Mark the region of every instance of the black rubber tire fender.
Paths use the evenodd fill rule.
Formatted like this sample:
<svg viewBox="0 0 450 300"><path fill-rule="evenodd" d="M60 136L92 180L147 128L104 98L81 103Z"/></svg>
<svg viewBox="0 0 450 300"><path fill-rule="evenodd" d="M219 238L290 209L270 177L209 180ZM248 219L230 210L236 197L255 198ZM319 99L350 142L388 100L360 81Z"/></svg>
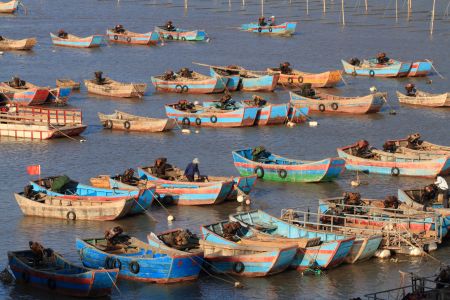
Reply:
<svg viewBox="0 0 450 300"><path fill-rule="evenodd" d="M131 41L131 37L127 37L127 39L126 39L129 44Z"/></svg>
<svg viewBox="0 0 450 300"><path fill-rule="evenodd" d="M337 103L336 104L335 102L331 104L331 108L335 111L338 110L339 107Z"/></svg>
<svg viewBox="0 0 450 300"><path fill-rule="evenodd" d="M217 117L214 115L210 117L211 124L212 123L217 123Z"/></svg>
<svg viewBox="0 0 450 300"><path fill-rule="evenodd" d="M175 86L175 92L178 93L182 93L183 91L183 86L178 84L178 85Z"/></svg>
<svg viewBox="0 0 450 300"><path fill-rule="evenodd" d="M391 175L394 176L399 176L400 174L400 169L397 167L393 167L391 170Z"/></svg>
<svg viewBox="0 0 450 300"><path fill-rule="evenodd" d="M115 39L117 42L118 38L118 35L114 35L113 39L114 37L114 41Z"/></svg>
<svg viewBox="0 0 450 300"><path fill-rule="evenodd" d="M190 124L190 119L188 117L184 117L182 120L182 125L189 126Z"/></svg>
<svg viewBox="0 0 450 300"><path fill-rule="evenodd" d="M372 77L376 76L375 75L375 71L374 70L370 70L369 72L369 76Z"/></svg>
<svg viewBox="0 0 450 300"><path fill-rule="evenodd" d="M258 27L258 32L262 32L262 28L260 27Z"/></svg>
<svg viewBox="0 0 450 300"><path fill-rule="evenodd" d="M69 211L68 213L67 211L66 218L69 220L74 220L72 221L76 220L76 215L74 211Z"/></svg>
<svg viewBox="0 0 450 300"><path fill-rule="evenodd" d="M239 262L235 262L232 267L233 271L234 272L238 274L242 273L245 269L245 265L242 262L238 261Z"/></svg>
<svg viewBox="0 0 450 300"><path fill-rule="evenodd" d="M130 272L134 274L138 274L140 270L140 266L138 262L136 261L132 261L131 263L130 261L129 268Z"/></svg>
<svg viewBox="0 0 450 300"><path fill-rule="evenodd" d="M318 109L320 112L324 112L325 110L325 105L323 104L319 104Z"/></svg>
<svg viewBox="0 0 450 300"><path fill-rule="evenodd" d="M125 121L123 125L126 130L129 130L131 126L130 122L129 121Z"/></svg>
<svg viewBox="0 0 450 300"><path fill-rule="evenodd" d="M269 27L268 31L269 29L269 32L272 32L272 27Z"/></svg>
<svg viewBox="0 0 450 300"><path fill-rule="evenodd" d="M292 77L289 77L287 80L289 84L293 84L293 80L294 81Z"/></svg>
<svg viewBox="0 0 450 300"><path fill-rule="evenodd" d="M200 126L202 122L203 121L199 118L196 118L195 122L197 126Z"/></svg>
<svg viewBox="0 0 450 300"><path fill-rule="evenodd" d="M257 176L257 178L263 178L265 173L263 168L260 166L258 166L254 168L254 174L258 175Z"/></svg>
<svg viewBox="0 0 450 300"><path fill-rule="evenodd" d="M122 262L117 258L114 259L113 257L112 264L113 268L117 268L117 269L121 270L122 266Z"/></svg>
<svg viewBox="0 0 450 300"><path fill-rule="evenodd" d="M172 35L168 35L167 38L169 40L173 40L174 39Z"/></svg>
<svg viewBox="0 0 450 300"><path fill-rule="evenodd" d="M277 172L279 177L283 179L287 177L287 171L283 169L278 169Z"/></svg>
<svg viewBox="0 0 450 300"><path fill-rule="evenodd" d="M183 86L182 87L182 93L188 93L189 91L189 87L185 85Z"/></svg>
<svg viewBox="0 0 450 300"><path fill-rule="evenodd" d="M302 76L298 76L297 80L299 84L300 83L303 83L304 80Z"/></svg>
<svg viewBox="0 0 450 300"><path fill-rule="evenodd" d="M112 129L113 128L113 124L112 120L106 120L103 125L104 127L104 128L108 129Z"/></svg>

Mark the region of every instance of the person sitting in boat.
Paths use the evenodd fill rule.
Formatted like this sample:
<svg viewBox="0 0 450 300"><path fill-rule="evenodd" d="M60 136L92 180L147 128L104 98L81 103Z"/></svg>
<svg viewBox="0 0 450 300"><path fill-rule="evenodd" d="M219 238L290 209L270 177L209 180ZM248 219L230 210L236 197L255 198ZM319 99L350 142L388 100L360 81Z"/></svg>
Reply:
<svg viewBox="0 0 450 300"><path fill-rule="evenodd" d="M167 158L163 157L160 158L156 159L153 167L152 170L157 177L163 179L170 179L171 177L165 172L172 170L173 170L173 166L167 163Z"/></svg>
<svg viewBox="0 0 450 300"><path fill-rule="evenodd" d="M361 140L357 142L356 150L356 154L355 155L362 158L372 158L374 155L370 149L368 141L364 140Z"/></svg>
<svg viewBox="0 0 450 300"><path fill-rule="evenodd" d="M275 16L271 16L268 21L269 22L269 26L275 26Z"/></svg>
<svg viewBox="0 0 450 300"><path fill-rule="evenodd" d="M170 21L167 21L165 26L163 27L168 31L176 31L176 27L174 26L172 21L168 20Z"/></svg>
<svg viewBox="0 0 450 300"><path fill-rule="evenodd" d="M195 175L197 174L198 179L200 179L203 177L200 175L199 166L199 160L198 158L194 158L192 162L188 164L185 170L184 175L190 183L195 181Z"/></svg>
<svg viewBox="0 0 450 300"><path fill-rule="evenodd" d="M58 32L58 37L63 39L67 39L68 35L69 34L62 29L61 28Z"/></svg>
<svg viewBox="0 0 450 300"><path fill-rule="evenodd" d="M377 63L383 65L383 64L387 64L390 60L386 55L386 53L382 52L381 52L377 54Z"/></svg>
<svg viewBox="0 0 450 300"><path fill-rule="evenodd" d="M182 111L186 111L194 109L195 105L194 103L190 102L187 100L178 100L180 101L176 104L175 108Z"/></svg>
<svg viewBox="0 0 450 300"><path fill-rule="evenodd" d="M397 146L396 146L394 141L386 141L383 145L383 150L387 152L394 153L396 152L397 148Z"/></svg>
<svg viewBox="0 0 450 300"><path fill-rule="evenodd" d="M107 246L109 247L116 248L123 248L131 244L130 241L129 243L130 237L127 235L123 235L123 229L119 226L117 226L105 231L104 237L107 242Z"/></svg>
<svg viewBox="0 0 450 300"><path fill-rule="evenodd" d="M438 188L435 184L431 184L424 187L426 188L423 189L423 193L421 194L420 203L423 204L423 211L426 211L427 209L430 205L435 199L437 195L438 189Z"/></svg>
<svg viewBox="0 0 450 300"><path fill-rule="evenodd" d="M417 90L416 89L414 84L410 83L409 83L405 86L406 94L406 95L412 97L416 97Z"/></svg>
<svg viewBox="0 0 450 300"><path fill-rule="evenodd" d="M181 77L188 78L192 78L192 73L194 72L188 69L190 68L182 68L178 73Z"/></svg>
<svg viewBox="0 0 450 300"><path fill-rule="evenodd" d="M258 146L252 149L252 160L258 162L267 162L268 159L271 155L271 153L267 151L266 150L264 146Z"/></svg>
<svg viewBox="0 0 450 300"><path fill-rule="evenodd" d="M444 178L438 175L435 178L436 181L433 183L437 186L438 192L438 201L440 202L442 201L443 208L449 208L448 197L448 184Z"/></svg>
<svg viewBox="0 0 450 300"><path fill-rule="evenodd" d="M267 101L261 97L257 95L253 95L252 98L253 103L257 106L260 107L262 107L266 105L267 103Z"/></svg>
<svg viewBox="0 0 450 300"><path fill-rule="evenodd" d="M265 17L263 16L259 18L258 21L258 25L261 26L267 26L267 24L265 20Z"/></svg>
<svg viewBox="0 0 450 300"><path fill-rule="evenodd" d="M355 66L359 66L361 63L360 59L356 57L354 57L350 59L349 64Z"/></svg>
<svg viewBox="0 0 450 300"><path fill-rule="evenodd" d="M126 30L124 28L122 24L119 24L115 26L113 30L114 33L122 34L125 33Z"/></svg>
<svg viewBox="0 0 450 300"><path fill-rule="evenodd" d="M414 149L418 148L423 142L424 141L420 139L421 137L420 133L416 133L409 135L407 138L408 144L407 148Z"/></svg>
<svg viewBox="0 0 450 300"><path fill-rule="evenodd" d="M289 62L285 62L280 64L280 70L281 74L290 74L292 73L292 69L290 68L290 64Z"/></svg>
<svg viewBox="0 0 450 300"><path fill-rule="evenodd" d="M304 97L310 98L314 98L316 96L316 92L315 91L312 87L312 84L308 83L307 83L300 85L300 89L299 94Z"/></svg>
<svg viewBox="0 0 450 300"><path fill-rule="evenodd" d="M13 88L21 88L25 86L26 84L26 82L25 81L20 79L18 76L14 76L10 82L8 82L8 85Z"/></svg>
<svg viewBox="0 0 450 300"><path fill-rule="evenodd" d="M102 77L103 72L101 71L97 71L94 73L95 77L94 79L96 84L101 85L105 84L106 79Z"/></svg>
<svg viewBox="0 0 450 300"><path fill-rule="evenodd" d="M0 35L0 41L4 40L3 36Z"/></svg>

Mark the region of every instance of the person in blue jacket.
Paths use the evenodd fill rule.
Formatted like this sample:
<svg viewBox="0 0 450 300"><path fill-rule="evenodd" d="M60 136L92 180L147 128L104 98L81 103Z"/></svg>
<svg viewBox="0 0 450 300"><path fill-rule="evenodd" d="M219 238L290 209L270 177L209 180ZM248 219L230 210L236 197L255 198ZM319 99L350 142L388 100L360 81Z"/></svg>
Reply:
<svg viewBox="0 0 450 300"><path fill-rule="evenodd" d="M195 181L195 175L196 173L199 179L201 178L201 177L199 169L199 160L198 158L194 158L192 162L188 164L185 170L184 174L188 180L188 181L193 182Z"/></svg>

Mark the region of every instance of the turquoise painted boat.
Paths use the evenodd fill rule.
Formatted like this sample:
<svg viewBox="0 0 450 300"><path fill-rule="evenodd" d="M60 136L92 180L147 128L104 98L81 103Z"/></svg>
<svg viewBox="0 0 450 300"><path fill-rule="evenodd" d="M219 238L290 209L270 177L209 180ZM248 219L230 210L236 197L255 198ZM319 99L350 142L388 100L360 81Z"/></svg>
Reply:
<svg viewBox="0 0 450 300"><path fill-rule="evenodd" d="M161 37L167 40L174 41L202 41L209 40L208 36L206 32L202 30L185 30L180 28L176 28L176 30L172 31L165 30L163 26L156 26L154 31L159 33Z"/></svg>
<svg viewBox="0 0 450 300"><path fill-rule="evenodd" d="M91 48L100 47L104 42L104 35L93 35L86 37L80 37L70 34L69 34L64 38L60 38L57 34L50 33L53 45L60 46L76 48Z"/></svg>
<svg viewBox="0 0 450 300"><path fill-rule="evenodd" d="M257 174L257 177L266 180L285 182L314 182L331 181L339 177L345 169L345 161L340 158L329 158L318 161L307 161L288 159L280 156L265 152L267 154L264 158L258 159L252 155L253 149L249 148L248 149L236 150L232 152L234 164L237 169L242 176L253 174Z"/></svg>
<svg viewBox="0 0 450 300"><path fill-rule="evenodd" d="M222 81L227 82L226 85L226 90L230 92L236 91L240 89L241 85L240 84L241 82L239 74L235 74L235 73L236 72L219 69L213 68L215 67L210 67L210 76L220 78Z"/></svg>
<svg viewBox="0 0 450 300"><path fill-rule="evenodd" d="M257 33L263 34L284 35L291 35L295 33L297 22L287 22L277 25L273 25L261 26L257 23L252 23L240 25L242 30Z"/></svg>
<svg viewBox="0 0 450 300"><path fill-rule="evenodd" d="M428 61L406 62L402 62L392 59L388 62L384 64L379 64L376 58L361 61L360 63L359 60L354 61L350 61L341 60L346 74L350 74L354 76L384 77L416 77L425 76L432 71L432 63Z"/></svg>
<svg viewBox="0 0 450 300"><path fill-rule="evenodd" d="M8 256L9 266L17 282L32 289L35 288L43 290L47 292L49 298L60 298L51 294L56 293L73 297L105 297L111 294L113 286L115 286L119 270L115 267L108 270L94 270L78 266L66 260L59 254L48 248L44 250L44 256L41 261L37 261L36 254L30 250L8 252Z"/></svg>
<svg viewBox="0 0 450 300"><path fill-rule="evenodd" d="M291 266L298 270L303 271L310 267L318 267L324 269L328 269L336 267L344 262L352 247L356 237L330 232L319 231L312 229L305 229L286 222L272 216L260 210L254 210L252 211L238 213L230 215L230 220L239 222L243 225L252 227L252 230L260 232L269 236L273 242L277 242L282 245L292 243L291 240L306 239L320 239L321 243L318 245L304 248L298 247L297 254Z"/></svg>
<svg viewBox="0 0 450 300"><path fill-rule="evenodd" d="M84 239L76 239L76 247L84 266L95 269L108 269L115 268L119 269L119 279L145 282L166 283L170 283L195 280L198 276L203 262L203 255L202 251L195 251L192 253L180 251L166 247L154 246L143 242L132 236L128 241L129 244L119 248L111 247L104 238Z"/></svg>
<svg viewBox="0 0 450 300"><path fill-rule="evenodd" d="M82 184L72 180L66 176L60 176L58 177L48 177L30 182L33 190L37 192L42 192L50 196L59 196L68 195L79 196L88 198L93 197L109 197L114 198L126 196L131 196L135 198L135 200L129 214L133 214L142 213L150 207L155 197L155 188L154 186L143 189L130 191L131 190L109 189L98 188Z"/></svg>

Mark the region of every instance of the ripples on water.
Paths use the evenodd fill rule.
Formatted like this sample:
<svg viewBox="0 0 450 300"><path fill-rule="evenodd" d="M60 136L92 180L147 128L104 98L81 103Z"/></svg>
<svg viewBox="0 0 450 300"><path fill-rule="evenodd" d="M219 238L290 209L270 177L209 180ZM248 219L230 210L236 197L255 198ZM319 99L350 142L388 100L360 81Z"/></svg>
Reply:
<svg viewBox="0 0 450 300"><path fill-rule="evenodd" d="M265 6L266 15L276 15L279 22L286 20L299 21L297 34L291 38L274 38L236 31L235 26L256 20L260 11L259 1L251 0L243 8L240 1L233 1L230 9L227 1L191 0L186 13L181 1L168 4L161 1L113 1L69 0L49 1L25 1L30 15L0 16L1 35L13 37L37 36L38 44L32 53L6 53L0 57L1 81L15 74L39 85L53 85L56 77L68 77L79 81L92 76L93 71L102 70L109 76L120 81L149 81L151 75L161 74L167 69L178 69L195 61L219 65L240 64L249 68L262 70L288 60L294 68L315 72L341 68L340 59L356 56L366 58L380 51L387 52L390 57L406 60L430 58L445 77L450 71L448 28L448 17L442 17L445 7L438 6L434 38L430 39L427 31L430 5L415 3L411 21L407 23L405 13L401 14L396 26L392 4L385 11L386 3L372 3L368 15L364 15L361 7L355 12L356 2L346 1L346 28L339 26L339 3L329 6L327 15L322 15L320 1L310 2L310 16L305 15L305 1L269 1ZM84 135L88 142L82 144L67 140L36 142L2 138L0 144L2 159L0 177L0 223L2 227L0 250L0 266L6 265L6 251L26 248L28 240L38 240L56 249L73 261L79 261L74 246L75 237L90 237L102 235L105 229L115 225L122 225L132 234L143 239L149 231L167 230L166 213L158 207L152 208L151 217L144 215L114 222L99 223L23 217L13 198L13 192L21 190L29 178L24 171L29 164L42 164L43 175L66 174L85 183L92 176L122 172L126 168L149 164L157 157L166 155L173 164L183 167L194 157L200 157L202 171L207 174L222 175L236 174L230 153L232 149L263 144L273 152L290 157L314 160L336 155L335 148L365 138L378 147L387 138L401 137L419 130L426 139L441 144L450 145L448 133L448 110L415 108L400 106L395 98L395 89L402 89L408 79L392 80L344 77L349 86L341 85L332 93L347 95L363 95L373 85L389 93L389 103L397 112L396 116L389 115L387 106L381 114L355 117L315 115L320 126L312 129L304 125L294 128L278 127L216 130L200 129L200 134L182 135L178 132L156 135L104 131L97 121L97 111L109 113L115 109L158 117L164 116L163 104L180 100L176 95L153 94L153 87L142 100L111 99L86 95L85 91L74 93L70 100L73 106L82 108L88 128ZM373 291L392 288L399 282L399 270L431 274L437 267L433 261L400 257L398 262L375 260L341 267L325 272L320 276L302 276L294 270L263 279L241 279L246 288L237 290L230 285L205 276L192 283L162 285L125 282L120 283L121 295L115 293L113 298L198 299L221 298L268 299L284 299L349 298ZM211 43L168 43L163 47L133 47L113 45L91 50L68 49L52 47L49 33L62 29L80 35L101 33L118 22L133 31L142 32L164 23L167 19L184 28L204 28L211 37ZM319 198L339 195L350 188L349 182L354 179L354 174L347 173L335 183L313 184L279 184L268 182L259 183L253 195L253 208L260 208L277 215L283 207L309 207L314 211ZM169 209L177 219L169 228L188 227L196 231L199 225L226 218L228 214L243 208L233 202L213 207L173 207ZM387 194L395 194L397 189L426 184L430 180L371 175L365 179L370 183L357 189L368 197L383 197ZM15 286L0 286L0 298L19 299L48 299L48 294ZM436 92L449 91L448 79L443 80L434 75L432 85L426 85L426 79L412 79L418 88ZM276 93L263 95L274 102L288 101L288 94L281 89ZM448 263L449 247L435 251L435 256ZM190 100L217 99L220 95L184 97ZM238 100L252 95L237 93L234 97ZM206 69L194 66L196 70L206 73Z"/></svg>

